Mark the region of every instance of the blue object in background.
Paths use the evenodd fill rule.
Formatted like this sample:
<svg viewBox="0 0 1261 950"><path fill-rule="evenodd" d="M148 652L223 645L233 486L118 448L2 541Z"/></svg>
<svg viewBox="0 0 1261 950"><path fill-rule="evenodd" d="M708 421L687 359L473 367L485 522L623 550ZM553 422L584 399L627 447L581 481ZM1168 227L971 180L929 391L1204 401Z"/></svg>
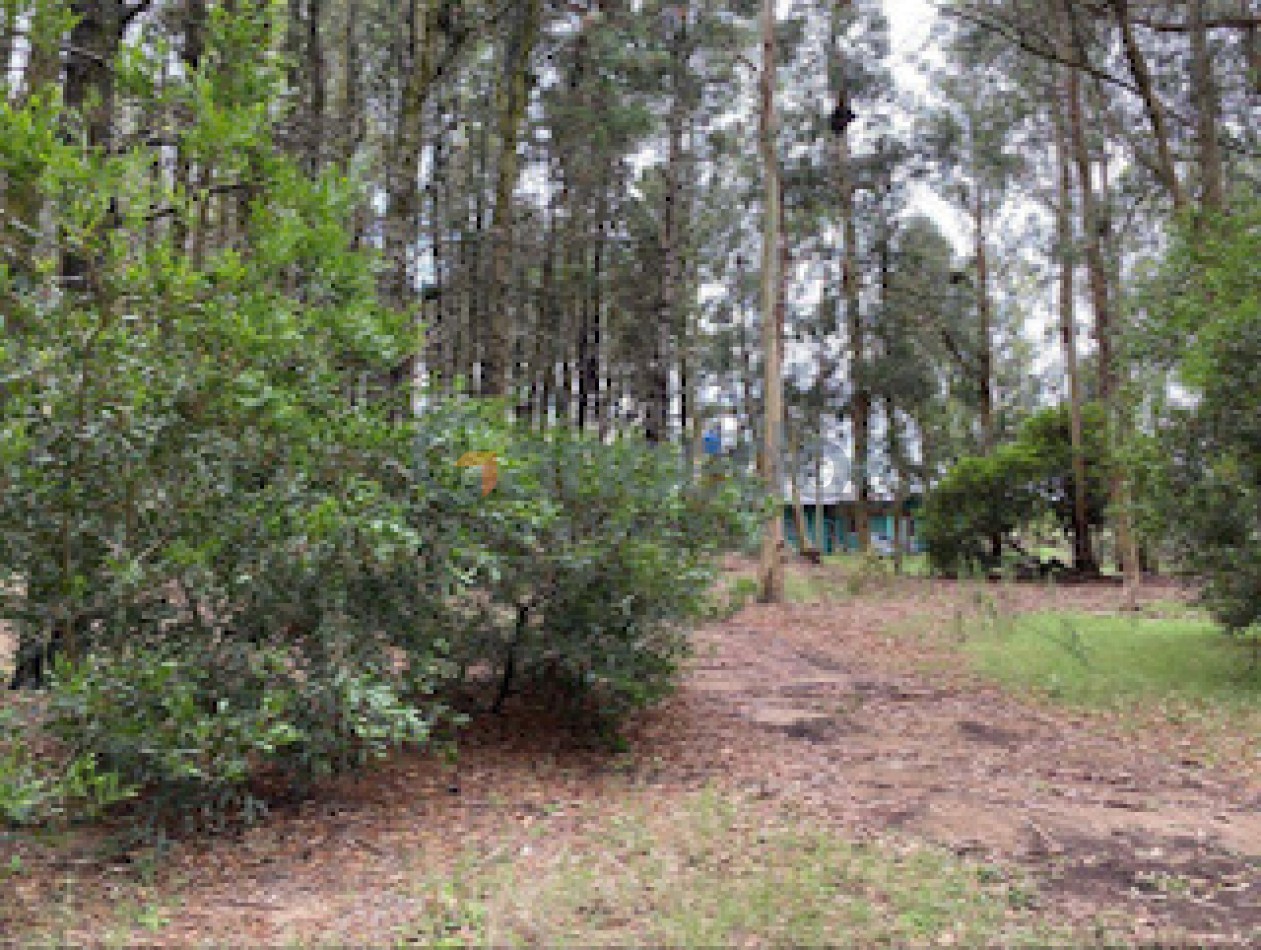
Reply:
<svg viewBox="0 0 1261 950"><path fill-rule="evenodd" d="M719 455L721 452L722 444L721 433L717 431L711 430L703 434L703 450L705 455Z"/></svg>

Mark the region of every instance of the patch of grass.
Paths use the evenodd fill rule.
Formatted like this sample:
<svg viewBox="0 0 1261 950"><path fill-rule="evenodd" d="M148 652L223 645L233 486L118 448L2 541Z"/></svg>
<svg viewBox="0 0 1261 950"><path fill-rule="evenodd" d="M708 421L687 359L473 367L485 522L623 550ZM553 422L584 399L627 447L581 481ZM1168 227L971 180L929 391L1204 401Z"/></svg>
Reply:
<svg viewBox="0 0 1261 950"><path fill-rule="evenodd" d="M426 912L398 934L398 946L505 945L591 946L636 945L731 946L753 943L865 946L943 941L960 945L1046 943L1049 934L1020 909L1029 906L1027 886L933 848L892 843L854 845L819 829L805 818L780 813L769 817L742 801L708 790L657 812L645 806L605 820L565 843L532 842L507 857L466 861L454 877L428 878L419 889Z"/></svg>
<svg viewBox="0 0 1261 950"><path fill-rule="evenodd" d="M1241 710L1256 710L1261 704L1261 670L1254 669L1249 648L1203 619L1081 615L1049 613L1010 618L1001 626L988 625L983 633L969 637L964 647L979 671L1010 686L1036 689L1057 700L1074 705L1111 708L1139 703L1175 700Z"/></svg>
<svg viewBox="0 0 1261 950"><path fill-rule="evenodd" d="M105 932L102 939L105 946L123 948L136 946L161 931L172 921L176 909L173 903L138 902L134 899L126 899L119 904L115 912L116 925Z"/></svg>
<svg viewBox="0 0 1261 950"><path fill-rule="evenodd" d="M1201 607L1193 603L1175 599L1159 599L1141 604L1141 615L1148 618L1167 619L1207 620L1208 616L1206 611Z"/></svg>
<svg viewBox="0 0 1261 950"><path fill-rule="evenodd" d="M758 591L757 579L746 577L732 577L719 582L710 593L707 605L706 616L711 619L725 620L730 618L756 599Z"/></svg>
<svg viewBox="0 0 1261 950"><path fill-rule="evenodd" d="M864 570L864 557L856 553L847 552L838 554L827 555L822 559L824 564L839 568L847 573L852 573ZM927 554L903 554L902 569L903 576L912 577L927 577L932 575ZM893 573L894 560L892 556L879 556L880 562L886 565L889 573Z"/></svg>
<svg viewBox="0 0 1261 950"><path fill-rule="evenodd" d="M843 580L838 577L791 571L785 572L784 585L785 600L791 603L814 603L838 599L844 596Z"/></svg>

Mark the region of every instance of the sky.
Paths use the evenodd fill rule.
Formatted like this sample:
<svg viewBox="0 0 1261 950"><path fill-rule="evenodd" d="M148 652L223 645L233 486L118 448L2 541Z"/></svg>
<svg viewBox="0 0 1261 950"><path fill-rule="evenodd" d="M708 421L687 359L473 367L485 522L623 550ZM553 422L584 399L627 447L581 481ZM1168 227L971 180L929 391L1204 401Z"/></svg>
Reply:
<svg viewBox="0 0 1261 950"><path fill-rule="evenodd" d="M928 98L931 94L930 84L921 67L924 62L940 64L941 58L929 45L930 34L938 18L935 5L927 0L882 0L890 30L892 69L895 79L907 102ZM962 254L967 252L968 238L962 216L923 182L912 186L912 206L918 211L934 219Z"/></svg>

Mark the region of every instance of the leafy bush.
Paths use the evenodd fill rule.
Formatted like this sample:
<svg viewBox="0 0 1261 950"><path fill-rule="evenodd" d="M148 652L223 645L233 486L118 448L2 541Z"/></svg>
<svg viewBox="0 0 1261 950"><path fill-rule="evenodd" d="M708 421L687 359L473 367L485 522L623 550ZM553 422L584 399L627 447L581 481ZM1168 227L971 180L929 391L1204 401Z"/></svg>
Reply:
<svg viewBox="0 0 1261 950"><path fill-rule="evenodd" d="M101 768L94 754L88 753L75 757L51 753L49 749L33 749L29 741L31 730L29 724L19 722L14 710L0 712L0 823L19 825L70 815L93 815L108 807L133 796L136 789L122 785L116 774Z"/></svg>
<svg viewBox="0 0 1261 950"><path fill-rule="evenodd" d="M122 138L114 151L89 148L63 132L79 120L51 99L0 99L0 180L29 207L41 208L44 232L17 264L0 255L4 327L0 369L0 620L14 622L21 640L15 686L49 685L43 720L25 727L31 739L54 739L74 781L52 782L16 750L0 769L0 806L11 817L34 819L80 804L145 793L171 813L219 818L255 811L252 786L259 777L298 783L359 765L401 743L425 743L445 709L441 690L455 672L489 664L506 682L556 680L610 714L649 701L667 689L685 642L681 625L702 606L717 549L748 534L738 481L698 488L671 457L639 443L611 446L561 434L543 440L509 430L501 405L451 401L414 417L404 394L380 390L418 343L411 321L378 305L375 261L349 241L353 189L336 175L307 176L274 145L283 67L266 9L212 14L202 65L173 77L138 45L119 59L120 89L155 80L187 111L184 158L243 176L231 212L233 234L189 252L202 200L150 171L151 152ZM467 450L497 452L505 475L489 499L455 462Z"/></svg>
<svg viewBox="0 0 1261 950"><path fill-rule="evenodd" d="M1074 477L1068 406L1058 406L1039 411L1023 421L1017 439L984 457L965 457L927 494L924 515L924 538L933 569L951 574L999 563L1003 541L1014 531L1048 515L1054 518L1067 534L1073 531ZM1087 522L1093 526L1102 523L1107 505L1106 466L1108 462L1106 420L1102 406L1092 403L1083 407L1083 429L1087 479Z"/></svg>
<svg viewBox="0 0 1261 950"><path fill-rule="evenodd" d="M992 455L985 457L965 457L934 487L925 500L922 535L934 570L949 573L963 572L999 560L1003 537L1036 516L1042 502L1037 490L1041 467L1039 457L1027 447L1013 444L999 447Z"/></svg>
<svg viewBox="0 0 1261 950"><path fill-rule="evenodd" d="M0 561L10 572L0 585L0 618L14 621L22 638L15 686L45 683L51 656L59 655L46 724L73 762L92 762L120 782L194 807L241 806L247 781L262 769L298 781L357 764L396 743L424 741L441 707L432 694L442 670L432 604L450 577L443 551L459 508L476 499L440 455L447 432L477 415L457 408L401 424L388 398L363 399L364 381L385 377L415 343L408 321L377 306L374 261L352 247L346 227L354 192L333 175L310 179L274 148L272 124L282 76L262 12L213 18L207 65L170 93L188 96L190 151L252 177L236 240L185 253L196 202L146 173L147 150L101 152L67 139L60 130L75 119L41 98L0 102L0 180L45 210L49 239L34 245L19 274L3 273L6 331L0 367ZM91 280L61 285L57 276L70 257L91 263ZM138 54L124 68L144 72L147 60Z"/></svg>
<svg viewBox="0 0 1261 950"><path fill-rule="evenodd" d="M180 644L163 651L148 649L129 655L96 654L77 664L62 663L57 671L47 727L77 759L89 759L125 786L151 792L150 811L205 811L214 821L229 813L249 816L262 805L248 791L250 780L269 773L297 781L361 764L405 742L420 743L428 738L431 723L421 710L401 695L389 672L345 664L336 670L320 669L305 675L280 649L216 649L205 644Z"/></svg>
<svg viewBox="0 0 1261 950"><path fill-rule="evenodd" d="M704 614L717 568L716 554L744 544L757 525L753 486L735 477L696 483L672 452L632 439L605 446L573 433L557 432L544 439L522 439L515 444L500 485L469 520L483 547L470 569L475 608L465 601L462 622L452 619L456 657L466 669L488 664L500 675L500 704L515 681L545 680L564 686L571 699L597 698L600 714L611 717L659 698L670 686L686 644L684 623Z"/></svg>

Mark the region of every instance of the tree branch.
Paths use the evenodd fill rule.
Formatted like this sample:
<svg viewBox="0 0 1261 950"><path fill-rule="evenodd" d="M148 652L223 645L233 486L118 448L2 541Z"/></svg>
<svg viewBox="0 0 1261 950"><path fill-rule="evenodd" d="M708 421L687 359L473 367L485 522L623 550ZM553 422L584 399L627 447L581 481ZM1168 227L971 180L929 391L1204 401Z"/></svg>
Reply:
<svg viewBox="0 0 1261 950"><path fill-rule="evenodd" d="M1038 58L1080 71L1101 81L1142 99L1142 91L1135 84L1081 58L1064 55L1049 45L1031 39L1027 30L1013 23L994 20L974 11L962 8L938 6L938 10L942 15L959 19L1007 40L1022 50ZM1229 137L1223 139L1222 144L1236 154L1254 156L1261 153ZM1197 124L1195 119L1175 110L1167 108L1166 113L1185 128L1195 128Z"/></svg>
<svg viewBox="0 0 1261 950"><path fill-rule="evenodd" d="M1245 30L1261 28L1261 16L1244 15L1207 18L1204 22L1204 27L1208 29L1224 29ZM1153 31L1169 33L1185 33L1190 32L1192 28L1189 24L1164 21L1158 21L1147 18L1135 16L1131 18L1134 24Z"/></svg>
<svg viewBox="0 0 1261 950"><path fill-rule="evenodd" d="M246 181L240 181L214 185L199 190L199 194L207 196L227 194L248 189L257 186L258 182ZM168 206L168 207L152 210L140 219L145 223L150 223L179 213L181 209L177 206Z"/></svg>

